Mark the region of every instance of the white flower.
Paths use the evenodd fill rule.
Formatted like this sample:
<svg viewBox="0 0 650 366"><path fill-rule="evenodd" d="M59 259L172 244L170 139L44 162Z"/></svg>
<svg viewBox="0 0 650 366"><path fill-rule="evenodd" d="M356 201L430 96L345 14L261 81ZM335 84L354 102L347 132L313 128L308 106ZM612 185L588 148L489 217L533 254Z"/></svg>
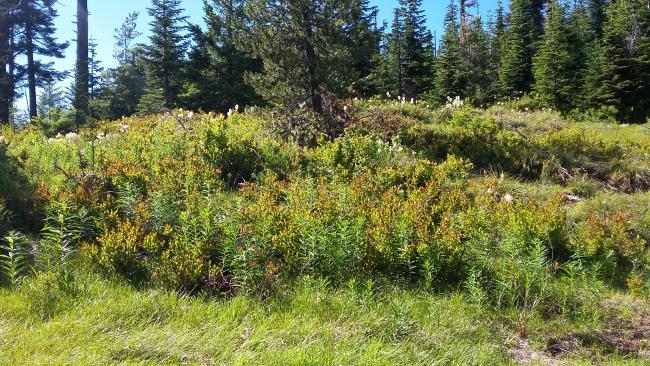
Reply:
<svg viewBox="0 0 650 366"><path fill-rule="evenodd" d="M67 134L66 133L65 138L68 142L69 141L77 138L79 136L76 133L72 132Z"/></svg>
<svg viewBox="0 0 650 366"><path fill-rule="evenodd" d="M503 198L503 202L510 204L514 201L514 197L510 194L506 194Z"/></svg>
<svg viewBox="0 0 650 366"><path fill-rule="evenodd" d="M349 112L348 111L348 107L347 106L343 106L345 107L343 108L345 113Z"/></svg>
<svg viewBox="0 0 650 366"><path fill-rule="evenodd" d="M386 94L387 98L391 98L391 96L390 92L386 92Z"/></svg>
<svg viewBox="0 0 650 366"><path fill-rule="evenodd" d="M191 119L194 117L194 112L192 111L191 110L188 114L188 118Z"/></svg>
<svg viewBox="0 0 650 366"><path fill-rule="evenodd" d="M51 143L57 141L57 139L53 138L49 138L48 141L48 143Z"/></svg>
<svg viewBox="0 0 650 366"><path fill-rule="evenodd" d="M415 102L414 98L411 98L411 99L410 103L413 104L415 104Z"/></svg>
<svg viewBox="0 0 650 366"><path fill-rule="evenodd" d="M230 108L227 114L228 117L231 117L233 113L233 110L231 109Z"/></svg>
<svg viewBox="0 0 650 366"><path fill-rule="evenodd" d="M0 136L0 143L2 144L6 143L6 140L4 136Z"/></svg>
<svg viewBox="0 0 650 366"><path fill-rule="evenodd" d="M237 103L234 108L235 112L239 112L239 106Z"/></svg>
<svg viewBox="0 0 650 366"><path fill-rule="evenodd" d="M107 133L103 132L99 134L98 133L97 138L98 140L102 140L106 138L106 134Z"/></svg>
<svg viewBox="0 0 650 366"><path fill-rule="evenodd" d="M59 133L54 137L57 139L61 139L63 137L61 133Z"/></svg>

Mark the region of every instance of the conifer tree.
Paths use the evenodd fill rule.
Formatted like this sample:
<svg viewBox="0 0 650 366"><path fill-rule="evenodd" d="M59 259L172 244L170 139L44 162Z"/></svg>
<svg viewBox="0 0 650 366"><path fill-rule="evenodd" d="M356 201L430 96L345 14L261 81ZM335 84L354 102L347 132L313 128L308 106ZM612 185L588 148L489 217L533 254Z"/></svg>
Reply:
<svg viewBox="0 0 650 366"><path fill-rule="evenodd" d="M607 7L607 19L603 26L603 33L600 45L600 55L591 65L590 78L587 89L588 101L592 106L605 106L615 109L617 120L631 122L643 122L647 119L650 112L649 92L647 80L650 75L650 55L648 51L649 11L646 0L614 1Z"/></svg>
<svg viewBox="0 0 650 366"><path fill-rule="evenodd" d="M10 121L10 115L15 95L14 87L15 77L11 66L15 63L15 53L12 46L12 39L16 30L16 19L13 13L16 11L19 4L18 0L8 1L10 0L0 1L0 124L7 123Z"/></svg>
<svg viewBox="0 0 650 366"><path fill-rule="evenodd" d="M88 24L88 9L87 0L77 0L77 55L75 71L75 82L74 105L76 113L76 123L78 128L86 122L86 118L89 112L89 47Z"/></svg>
<svg viewBox="0 0 650 366"><path fill-rule="evenodd" d="M148 13L153 19L150 23L151 29L150 44L143 46L145 59L152 82L159 82L163 94L165 107L171 108L177 106L183 83L183 75L182 70L185 59L188 44L187 39L185 22L187 18L183 13L180 0L152 0L151 7L147 9ZM158 93L158 88L148 89L148 91Z"/></svg>
<svg viewBox="0 0 650 366"><path fill-rule="evenodd" d="M146 70L142 55L142 49L133 44L141 34L137 29L137 20L139 15L136 11L128 15L120 27L115 29L115 46L114 57L118 63L117 67L106 72L102 77L102 87L101 98L105 100L102 104L106 104L105 111L102 115L103 118L114 119L134 114L140 99L145 94Z"/></svg>
<svg viewBox="0 0 650 366"><path fill-rule="evenodd" d="M606 7L608 3L608 0L589 0L588 6L590 10L590 14L592 21L592 29L596 38L600 38L602 35L603 24L605 23L606 17Z"/></svg>
<svg viewBox="0 0 650 366"><path fill-rule="evenodd" d="M432 88L433 78L434 57L431 32L426 27L426 18L422 9L422 0L400 0L404 23L403 28L404 32L403 41L404 45L402 49L403 69L402 81L403 83L403 96L407 98L415 98Z"/></svg>
<svg viewBox="0 0 650 366"><path fill-rule="evenodd" d="M538 9L535 4L538 0L512 0L511 4L510 23L506 32L500 70L500 84L503 95L509 97L514 96L518 96L530 91L533 80L532 67L532 59L536 50L536 44L539 38L537 13Z"/></svg>
<svg viewBox="0 0 650 366"><path fill-rule="evenodd" d="M438 101L442 102L448 98L460 97L465 99L467 84L467 71L465 60L465 55L461 46L459 22L458 17L458 10L455 0L450 0L445 19L445 32L443 36L436 62L436 69L435 90Z"/></svg>
<svg viewBox="0 0 650 366"><path fill-rule="evenodd" d="M544 34L540 46L539 53L535 56L533 65L535 80L534 89L537 93L540 100L546 105L566 112L573 106L572 98L575 97L573 86L575 81L573 77L573 61L571 53L571 45L564 7L556 0L549 0L549 5Z"/></svg>
<svg viewBox="0 0 650 366"><path fill-rule="evenodd" d="M191 33L194 40L186 67L186 74L188 85L188 90L184 96L184 104L192 109L214 110L224 112L236 105L249 105L259 103L259 98L252 87L245 82L245 74L249 72L256 72L260 70L260 63L243 46L244 40L248 35L248 31L245 10L246 1L240 0L212 0L204 2L205 22L208 28L204 31L198 26L191 26Z"/></svg>
<svg viewBox="0 0 650 366"><path fill-rule="evenodd" d="M505 16L505 10L501 1L499 0L493 17L490 17L488 24L489 59L487 72L490 85L490 98L493 102L499 95L499 72L504 48L506 31Z"/></svg>
<svg viewBox="0 0 650 366"><path fill-rule="evenodd" d="M490 103L494 102L495 83L495 79L491 68L492 64L492 55L490 51L490 43L489 34L485 31L481 17L475 17L468 23L467 40L464 49L468 72L467 74L468 84L466 94L469 102L477 106L484 106Z"/></svg>
<svg viewBox="0 0 650 366"><path fill-rule="evenodd" d="M351 6L350 23L348 27L344 30L344 34L349 43L349 47L351 51L351 62L348 64L352 78L356 80L353 86L354 92L364 97L372 96L380 92L380 88L373 77L375 71L379 66L381 59L380 49L381 45L382 29L377 25L378 8L374 6L369 6L369 0L355 0Z"/></svg>
<svg viewBox="0 0 650 366"><path fill-rule="evenodd" d="M291 108L306 103L314 113L323 113L322 87L337 94L345 94L355 80L339 66L349 62L353 55L345 36L345 31L351 22L350 16L356 2L355 0L291 0L280 2L269 0L253 0L247 10L252 25L247 44L254 53L263 63L263 70L258 73L250 73L249 81L261 96L274 103L281 103Z"/></svg>
<svg viewBox="0 0 650 366"><path fill-rule="evenodd" d="M54 20L58 14L55 8L56 0L35 0L21 2L21 6L16 12L16 21L21 30L16 43L23 48L27 63L25 67L28 85L29 101L29 114L32 118L38 116L37 88L57 80L61 80L67 74L55 71L52 62L43 62L36 57L40 56L54 58L64 58L63 52L68 46L68 42L58 43L55 37L56 29L54 25Z"/></svg>

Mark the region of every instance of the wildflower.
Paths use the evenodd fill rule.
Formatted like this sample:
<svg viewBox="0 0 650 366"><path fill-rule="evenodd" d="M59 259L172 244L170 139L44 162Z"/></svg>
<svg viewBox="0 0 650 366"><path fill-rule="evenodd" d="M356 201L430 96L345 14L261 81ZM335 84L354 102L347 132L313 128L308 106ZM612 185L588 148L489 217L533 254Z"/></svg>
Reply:
<svg viewBox="0 0 650 366"><path fill-rule="evenodd" d="M96 137L98 140L102 140L106 138L106 133L104 132L101 133L96 136Z"/></svg>
<svg viewBox="0 0 650 366"><path fill-rule="evenodd" d="M188 118L191 119L194 117L194 112L192 111L191 110L188 114Z"/></svg>
<svg viewBox="0 0 650 366"><path fill-rule="evenodd" d="M507 203L505 204L510 204L514 201L514 197L510 194L506 194L503 198L503 202Z"/></svg>
<svg viewBox="0 0 650 366"><path fill-rule="evenodd" d="M343 109L346 114L348 111L348 107L346 106L345 105Z"/></svg>
<svg viewBox="0 0 650 366"><path fill-rule="evenodd" d="M239 106L237 103L234 108L235 113L236 112L239 112Z"/></svg>
<svg viewBox="0 0 650 366"><path fill-rule="evenodd" d="M71 132L67 134L66 133L65 138L68 141L70 141L75 139L79 136L76 133L72 132Z"/></svg>
<svg viewBox="0 0 650 366"><path fill-rule="evenodd" d="M231 109L230 108L227 114L228 117L231 117L233 113L233 110Z"/></svg>
<svg viewBox="0 0 650 366"><path fill-rule="evenodd" d="M0 136L0 143L2 144L6 143L6 140L4 136Z"/></svg>
<svg viewBox="0 0 650 366"><path fill-rule="evenodd" d="M391 98L391 96L390 92L386 92L386 94L387 98Z"/></svg>

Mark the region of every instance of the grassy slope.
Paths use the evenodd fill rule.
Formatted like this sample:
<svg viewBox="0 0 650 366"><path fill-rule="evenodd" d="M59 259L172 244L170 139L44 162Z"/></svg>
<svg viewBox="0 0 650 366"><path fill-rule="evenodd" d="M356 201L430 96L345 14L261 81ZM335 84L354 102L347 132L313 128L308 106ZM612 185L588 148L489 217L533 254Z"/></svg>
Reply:
<svg viewBox="0 0 650 366"><path fill-rule="evenodd" d="M109 280L87 273L56 290L57 279L39 278L28 280L17 292L0 288L0 365L61 364L87 365L104 364L239 364L243 365L260 364L366 364L379 365L448 364L513 364L515 359L523 361L536 355L542 357L532 363L547 364L647 364L646 360L607 351L602 344L583 345L580 349L557 359L551 359L533 350L546 350L550 339L572 332L586 332L611 327L610 318L619 316L635 318L639 313L630 299L624 297L618 307L594 306L600 310L582 319L546 319L541 315L526 316L517 310L497 310L469 302L463 295L438 295L425 292L387 287L372 291L364 290L365 284L352 289L332 289L314 280L304 280L291 293L274 295L264 300L243 295L225 301L185 297L172 292L136 289L118 280ZM622 137L648 147L648 125L629 127L615 133L599 124L583 124L587 128L614 140ZM512 188L528 192L539 185L521 183ZM525 330L530 347L522 346L520 337ZM561 190L561 187L549 186L549 190Z"/></svg>
<svg viewBox="0 0 650 366"><path fill-rule="evenodd" d="M243 296L219 301L183 297L173 293L154 290L136 290L117 281L101 280L92 276L78 280L84 287L74 296L58 296L55 303L48 303L48 310L56 309L47 316L35 303L33 296L40 297L28 283L20 292L0 291L0 332L1 336L0 363L7 365L63 364L86 365L109 364L173 365L178 364L201 365L222 364L259 365L280 364L297 365L356 364L360 365L469 364L512 364L509 353L517 348L517 314L498 314L484 307L468 303L460 295L438 296L411 290L384 289L373 295L362 289L327 290L316 281L303 281L290 296L277 295L265 300ZM543 347L547 336L570 330L591 329L603 326L597 319L574 323L533 318L528 324L531 347ZM643 364L643 360L627 359L620 355L603 355L594 350L593 359L612 364ZM585 358L568 356L561 359L572 364L588 364ZM532 348L517 351L524 355L533 354Z"/></svg>

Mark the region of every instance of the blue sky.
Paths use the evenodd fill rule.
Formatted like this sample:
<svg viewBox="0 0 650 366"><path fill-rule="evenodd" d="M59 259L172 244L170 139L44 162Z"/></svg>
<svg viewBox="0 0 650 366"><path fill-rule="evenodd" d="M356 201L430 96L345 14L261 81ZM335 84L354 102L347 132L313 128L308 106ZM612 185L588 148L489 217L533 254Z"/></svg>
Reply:
<svg viewBox="0 0 650 366"><path fill-rule="evenodd" d="M112 56L114 45L113 37L115 28L119 26L129 12L136 11L140 12L139 23L139 29L143 34L137 42L146 42L149 18L145 10L151 2L147 0L89 0L90 20L90 36L95 39L98 44L99 59L103 62L104 66L114 66L115 61ZM74 23L76 11L76 0L59 0L58 8L59 16L56 21L58 40L70 40L71 45L67 51L65 60L57 60L57 68L64 70L71 70L74 63L75 52L73 39L75 38L75 27ZM442 31L442 25L448 0L424 0L424 9L426 13L429 28L440 35ZM191 22L202 24L202 0L182 0L183 4ZM380 9L380 19L391 20L393 8L397 6L398 0L371 0L371 3ZM485 15L496 7L497 0L480 0L480 13Z"/></svg>

